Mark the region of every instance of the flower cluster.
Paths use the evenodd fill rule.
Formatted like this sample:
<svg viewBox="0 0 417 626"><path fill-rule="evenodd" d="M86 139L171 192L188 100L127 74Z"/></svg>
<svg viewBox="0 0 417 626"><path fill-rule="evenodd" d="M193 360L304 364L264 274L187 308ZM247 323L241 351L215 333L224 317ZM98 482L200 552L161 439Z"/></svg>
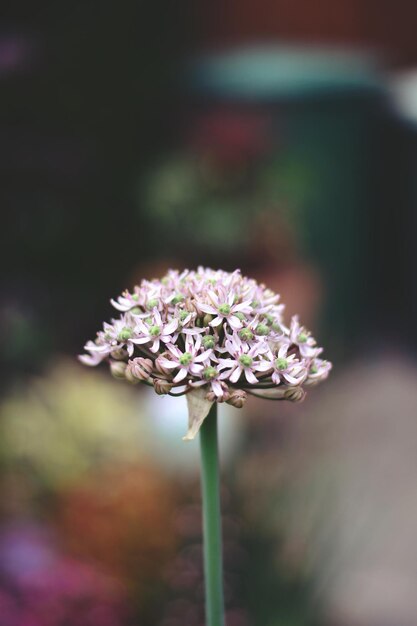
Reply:
<svg viewBox="0 0 417 626"><path fill-rule="evenodd" d="M79 357L84 364L94 366L104 361L108 362L113 375L133 383L142 382L153 386L157 394L181 395L199 387L205 390L207 400L221 402L225 401L239 408L244 404L247 393L272 399L302 400L305 394L304 388L318 383L326 378L331 368L331 363L320 358L322 350L307 329L300 325L297 315L293 317L289 326L285 325L282 317L284 305L279 303L279 296L254 280L242 276L238 269L232 273L200 267L195 271L169 271L161 280L143 281L131 291L126 291L116 300L110 301L121 315L104 325L94 341L87 342L85 349L88 353Z"/></svg>

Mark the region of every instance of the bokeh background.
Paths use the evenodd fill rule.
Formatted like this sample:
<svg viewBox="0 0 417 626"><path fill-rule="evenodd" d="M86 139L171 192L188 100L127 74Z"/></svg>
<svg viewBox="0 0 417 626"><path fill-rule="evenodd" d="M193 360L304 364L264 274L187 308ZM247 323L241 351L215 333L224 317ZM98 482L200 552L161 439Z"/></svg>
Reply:
<svg viewBox="0 0 417 626"><path fill-rule="evenodd" d="M269 1L217 0L210 2L17 2L3 4L0 25L0 193L2 206L0 304L1 335L0 422L0 626L203 626L203 602L198 443L183 444L187 409L181 399L161 398L110 379L107 372L88 370L77 363L76 355L112 311L108 300L141 279L160 276L168 268L205 264L232 270L238 267L281 293L288 315L299 312L335 365L329 381L296 407L252 400L243 411L221 407L222 497L227 617L229 626L414 626L417 622L417 378L416 359L417 341L417 7L412 0Z"/></svg>

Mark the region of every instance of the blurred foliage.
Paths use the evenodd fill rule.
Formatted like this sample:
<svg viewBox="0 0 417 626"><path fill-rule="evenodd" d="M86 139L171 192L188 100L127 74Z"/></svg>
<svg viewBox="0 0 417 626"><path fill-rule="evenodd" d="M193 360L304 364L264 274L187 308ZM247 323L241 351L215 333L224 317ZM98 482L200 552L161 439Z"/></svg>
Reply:
<svg viewBox="0 0 417 626"><path fill-rule="evenodd" d="M140 420L134 392L126 386L120 387L98 372L80 371L82 366L63 361L55 363L45 377L33 379L25 388L21 387L4 399L0 407L0 459L7 468L23 466L47 489L56 489L83 476L87 472L101 465L125 463L138 458L143 442L141 438Z"/></svg>

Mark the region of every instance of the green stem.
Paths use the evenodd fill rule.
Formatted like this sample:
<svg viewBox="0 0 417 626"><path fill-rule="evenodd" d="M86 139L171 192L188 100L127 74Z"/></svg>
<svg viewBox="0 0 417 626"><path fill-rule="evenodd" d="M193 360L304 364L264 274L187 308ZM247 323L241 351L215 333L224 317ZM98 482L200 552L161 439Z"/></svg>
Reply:
<svg viewBox="0 0 417 626"><path fill-rule="evenodd" d="M206 626L224 626L223 572L222 561L220 494L219 467L217 437L217 403L214 403L200 430L202 499L203 509L203 533L206 615Z"/></svg>

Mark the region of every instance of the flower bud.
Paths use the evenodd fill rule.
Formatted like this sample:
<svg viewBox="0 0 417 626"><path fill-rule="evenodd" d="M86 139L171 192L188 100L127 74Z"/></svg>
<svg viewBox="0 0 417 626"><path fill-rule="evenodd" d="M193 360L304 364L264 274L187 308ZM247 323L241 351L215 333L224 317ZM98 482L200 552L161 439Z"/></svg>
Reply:
<svg viewBox="0 0 417 626"><path fill-rule="evenodd" d="M123 362L119 361L111 361L110 364L110 370L113 377L117 379L124 379L126 378L125 374L127 366L127 364Z"/></svg>
<svg viewBox="0 0 417 626"><path fill-rule="evenodd" d="M215 347L216 343L216 339L214 335L209 334L202 337L202 344L205 349L212 349Z"/></svg>
<svg viewBox="0 0 417 626"><path fill-rule="evenodd" d="M130 382L139 381L148 381L153 371L153 364L151 360L146 358L140 357L134 358L136 359L129 360L126 373L126 376Z"/></svg>
<svg viewBox="0 0 417 626"><path fill-rule="evenodd" d="M245 403L247 399L247 394L244 390L236 389L231 392L229 399L228 398L227 403L235 407L236 408L242 408Z"/></svg>
<svg viewBox="0 0 417 626"><path fill-rule="evenodd" d="M255 330L255 333L260 336L264 336L268 335L270 330L268 326L264 324L260 323L261 324L258 324Z"/></svg>
<svg viewBox="0 0 417 626"><path fill-rule="evenodd" d="M216 402L220 403L227 402L230 396L229 390L226 384L227 383L221 382L222 389L223 391L223 395L219 397L211 390L206 394L206 399L211 402Z"/></svg>
<svg viewBox="0 0 417 626"><path fill-rule="evenodd" d="M121 348L119 349L113 350L110 355L113 359L118 360L123 360L128 356L128 352L125 349Z"/></svg>
<svg viewBox="0 0 417 626"><path fill-rule="evenodd" d="M167 381L162 379L155 378L153 381L154 388L155 392L159 395L164 395L168 393L172 389L173 385Z"/></svg>
<svg viewBox="0 0 417 626"><path fill-rule="evenodd" d="M167 351L158 356L158 357L155 361L155 368L158 373L163 375L166 376L171 376L171 374L170 370L165 367L161 364L160 357L163 357L167 359L167 360L171 360L171 353Z"/></svg>
<svg viewBox="0 0 417 626"><path fill-rule="evenodd" d="M284 395L285 399L294 402L300 402L304 399L305 395L305 391L300 387L293 387L286 390Z"/></svg>

